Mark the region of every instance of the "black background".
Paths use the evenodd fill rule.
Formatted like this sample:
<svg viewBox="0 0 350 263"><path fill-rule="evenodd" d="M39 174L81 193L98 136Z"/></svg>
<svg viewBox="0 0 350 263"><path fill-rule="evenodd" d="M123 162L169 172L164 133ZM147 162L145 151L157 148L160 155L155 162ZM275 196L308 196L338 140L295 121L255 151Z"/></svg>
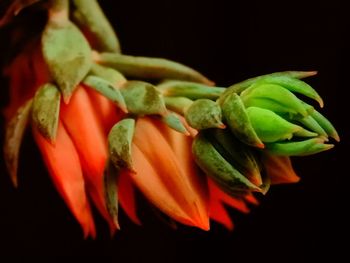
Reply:
<svg viewBox="0 0 350 263"><path fill-rule="evenodd" d="M221 86L226 86L252 76L283 70L319 70L319 75L306 80L316 88L326 102L322 111L336 126L343 141L332 150L315 156L293 159L296 170L302 178L299 184L273 187L267 195L260 198L261 205L254 208L248 216L229 210L235 221L235 231L229 232L214 222L209 233L183 226L173 230L156 218L149 207L142 205L140 212L144 225L140 227L134 225L121 213L122 230L111 240L106 224L97 216L98 236L96 240L83 240L79 227L72 217L53 187L30 135L26 136L22 149L19 174L20 186L17 191L13 188L6 173L2 156L0 160L0 258L43 258L50 260L62 257L83 259L110 258L110 262L198 262L206 260L216 262L311 262L321 259L337 262L347 254L345 250L350 222L345 214L349 208L347 200L349 171L348 166L349 131L347 125L350 113L348 109L349 69L348 63L350 43L346 40L349 33L349 15L340 1L246 1L242 0L228 1L192 1L188 0L144 1L99 1L120 37L123 50L127 54L170 58L198 69ZM6 87L1 85L1 106L6 104ZM1 142L3 142L3 119L1 119ZM2 35L1 42L7 41Z"/></svg>

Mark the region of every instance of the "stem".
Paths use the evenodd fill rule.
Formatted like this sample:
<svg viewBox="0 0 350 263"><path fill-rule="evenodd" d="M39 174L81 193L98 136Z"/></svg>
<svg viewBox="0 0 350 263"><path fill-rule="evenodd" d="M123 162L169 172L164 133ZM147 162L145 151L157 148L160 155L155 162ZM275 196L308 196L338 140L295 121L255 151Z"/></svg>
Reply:
<svg viewBox="0 0 350 263"><path fill-rule="evenodd" d="M66 25L69 21L69 1L67 0L50 0L50 6L48 15L49 17L49 21L55 24L55 25L62 26Z"/></svg>

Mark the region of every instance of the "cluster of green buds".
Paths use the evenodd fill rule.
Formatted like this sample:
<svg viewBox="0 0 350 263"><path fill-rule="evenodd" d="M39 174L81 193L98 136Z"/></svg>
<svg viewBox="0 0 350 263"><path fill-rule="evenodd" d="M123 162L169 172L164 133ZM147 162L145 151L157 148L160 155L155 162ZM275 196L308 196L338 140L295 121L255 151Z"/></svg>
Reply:
<svg viewBox="0 0 350 263"><path fill-rule="evenodd" d="M312 106L300 99L297 95L305 96L316 101L323 108L323 101L319 94L309 85L300 79L314 75L316 72L287 71L274 73L249 79L226 88L214 87L189 82L169 81L161 84L157 87L167 96L165 100L169 108L184 115L188 124L199 131L193 142L193 154L198 165L227 192L233 194L244 194L248 191L257 191L265 193L269 187L269 179L264 170L263 156L269 155L282 156L303 156L317 153L333 148L333 144L328 143L330 137L339 142L339 137L333 125L320 113Z"/></svg>

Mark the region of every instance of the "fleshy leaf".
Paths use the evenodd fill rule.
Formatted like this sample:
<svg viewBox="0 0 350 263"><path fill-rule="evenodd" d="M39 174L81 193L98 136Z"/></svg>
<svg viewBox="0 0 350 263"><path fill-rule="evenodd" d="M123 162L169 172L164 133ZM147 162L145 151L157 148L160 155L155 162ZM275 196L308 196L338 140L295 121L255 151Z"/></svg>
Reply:
<svg viewBox="0 0 350 263"><path fill-rule="evenodd" d="M59 117L61 98L60 92L54 84L48 83L41 86L36 93L34 97L32 109L32 119L33 123L37 128L40 133L50 142L54 145L56 136Z"/></svg>
<svg viewBox="0 0 350 263"><path fill-rule="evenodd" d="M132 140L134 132L135 124L135 120L130 118L126 119L123 119L113 126L108 136L109 154L111 161L118 170L125 168L130 169L128 170L133 170L132 158L131 153L131 148Z"/></svg>
<svg viewBox="0 0 350 263"><path fill-rule="evenodd" d="M248 116L253 127L259 138L264 142L273 142L286 139L292 139L293 133L304 130L303 128L287 121L272 111L256 107L248 107L247 112Z"/></svg>
<svg viewBox="0 0 350 263"><path fill-rule="evenodd" d="M96 76L90 75L83 80L84 84L100 93L117 105L123 112L127 112L127 106L126 106L124 98L121 93L120 90L115 88L112 83L101 78Z"/></svg>
<svg viewBox="0 0 350 263"><path fill-rule="evenodd" d="M128 112L138 115L148 115L157 114L166 116L167 112L164 100L162 96L158 90L151 84L145 82L139 81L128 81L121 90L123 96L127 106Z"/></svg>
<svg viewBox="0 0 350 263"><path fill-rule="evenodd" d="M156 87L161 91L164 96L177 97L186 97L190 99L210 99L214 100L218 98L226 89L225 88L208 86L200 83L185 81L174 80L170 80L162 83Z"/></svg>
<svg viewBox="0 0 350 263"><path fill-rule="evenodd" d="M99 77L111 83L112 83L115 88L119 88L126 83L127 80L126 79L123 74L116 70L108 67L105 67L95 63L93 63L91 68L90 71L91 74Z"/></svg>
<svg viewBox="0 0 350 263"><path fill-rule="evenodd" d="M315 110L311 115L313 118L313 119L317 121L317 122L324 130L329 136L333 138L337 141L339 142L340 140L338 133L335 128L329 120L320 113L319 112Z"/></svg>
<svg viewBox="0 0 350 263"><path fill-rule="evenodd" d="M216 143L213 143L214 146L227 161L232 164L246 177L254 184L258 186L262 185L262 180L259 166L254 155L249 146L239 141L231 132L226 129L225 130L219 129L214 129L210 131L210 135Z"/></svg>
<svg viewBox="0 0 350 263"><path fill-rule="evenodd" d="M113 53L103 53L95 55L95 61L100 64L114 68L127 76L136 78L153 79L174 79L185 80L202 83L209 85L213 85L213 83L201 74L193 69L189 67L179 63L169 60L161 58L142 57L138 57Z"/></svg>
<svg viewBox="0 0 350 263"><path fill-rule="evenodd" d="M266 148L270 153L278 155L287 156L305 156L315 154L324 151L328 150L334 147L334 145L332 144L324 144L325 139L323 138L313 138L311 139L294 142L293 141L289 142L278 142L266 144Z"/></svg>
<svg viewBox="0 0 350 263"><path fill-rule="evenodd" d="M17 174L18 166L19 152L21 144L28 122L32 105L32 100L28 100L23 106L18 109L16 113L9 121L6 125L5 139L4 144L4 160L12 182L15 187L19 186L18 185L18 181Z"/></svg>
<svg viewBox="0 0 350 263"><path fill-rule="evenodd" d="M255 105L254 101L250 101L250 99L256 99L254 98L263 99L271 100L271 104L278 104L282 106L286 111L295 114L301 114L302 116L306 116L307 112L303 104L300 99L299 99L292 93L290 91L279 85L271 84L261 84L260 82L253 85L241 93L241 98L244 103L246 107L255 106L259 107L261 105ZM268 107L268 103L265 103L265 107L268 109L272 109Z"/></svg>
<svg viewBox="0 0 350 263"><path fill-rule="evenodd" d="M104 174L104 181L105 197L105 201L107 209L109 213L112 218L116 228L120 229L119 223L118 220L118 195L117 184L120 170L115 167L109 160L107 164Z"/></svg>
<svg viewBox="0 0 350 263"><path fill-rule="evenodd" d="M44 59L48 66L50 74L59 87L63 95L64 100L67 104L71 96L78 83L86 76L90 69L92 61L90 46L84 36L74 24L69 21L63 25L58 25L52 22L48 23L42 35L42 48Z"/></svg>
<svg viewBox="0 0 350 263"><path fill-rule="evenodd" d="M227 124L233 133L238 139L247 144L256 147L260 148L264 148L264 145L256 133L250 121L244 105L239 96L235 93L229 93L224 100L221 105L224 118Z"/></svg>
<svg viewBox="0 0 350 263"><path fill-rule="evenodd" d="M169 127L175 130L188 136L190 135L189 131L186 128L179 117L175 114L173 113L169 113L165 116L162 116L162 121Z"/></svg>
<svg viewBox="0 0 350 263"><path fill-rule="evenodd" d="M227 161L222 157L212 144L205 136L203 132L200 132L195 138L193 142L192 149L193 154L196 162L199 167L209 176L216 182L219 182L220 185L225 186L230 190L236 191L235 190L241 191L247 190L260 191L259 187L258 187L252 183L237 170Z"/></svg>
<svg viewBox="0 0 350 263"><path fill-rule="evenodd" d="M211 100L207 99L198 99L193 102L187 109L185 113L185 117L188 124L192 127L199 130L203 129L214 128L223 128L227 127L222 123L222 114L221 107L215 102Z"/></svg>
<svg viewBox="0 0 350 263"><path fill-rule="evenodd" d="M88 0L90 1L82 0L73 0L74 5L76 6L76 10L73 14L74 16L82 26L87 27L90 32L93 36L93 40L96 44L98 51L113 52L120 52L120 46L119 41L113 28L104 14L101 8L96 0Z"/></svg>
<svg viewBox="0 0 350 263"><path fill-rule="evenodd" d="M193 102L193 101L185 97L164 97L164 100L167 108L179 114L184 115L187 109Z"/></svg>

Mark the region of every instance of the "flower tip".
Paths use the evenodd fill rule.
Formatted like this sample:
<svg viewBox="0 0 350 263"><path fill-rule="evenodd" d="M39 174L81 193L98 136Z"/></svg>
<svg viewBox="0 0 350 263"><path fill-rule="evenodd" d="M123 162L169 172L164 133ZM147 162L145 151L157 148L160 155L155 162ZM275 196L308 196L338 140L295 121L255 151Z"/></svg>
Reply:
<svg viewBox="0 0 350 263"><path fill-rule="evenodd" d="M217 128L221 129L225 129L226 127L227 126L223 123L219 123L221 124L218 124Z"/></svg>
<svg viewBox="0 0 350 263"><path fill-rule="evenodd" d="M68 105L70 101L71 97L72 94L63 94L63 100L66 105Z"/></svg>
<svg viewBox="0 0 350 263"><path fill-rule="evenodd" d="M316 100L319 104L320 108L323 108L324 107L324 103L322 98L319 96L316 98Z"/></svg>
<svg viewBox="0 0 350 263"><path fill-rule="evenodd" d="M306 73L305 76L307 77L314 76L318 74L318 71L306 71L308 72L304 72Z"/></svg>

